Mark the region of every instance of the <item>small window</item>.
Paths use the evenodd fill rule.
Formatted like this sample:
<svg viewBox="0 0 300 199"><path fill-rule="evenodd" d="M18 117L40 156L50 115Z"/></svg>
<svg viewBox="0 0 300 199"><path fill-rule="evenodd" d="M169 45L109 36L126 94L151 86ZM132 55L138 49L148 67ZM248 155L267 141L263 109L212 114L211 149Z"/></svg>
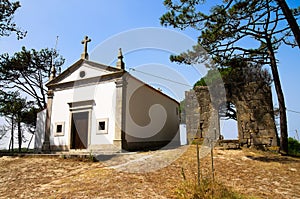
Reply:
<svg viewBox="0 0 300 199"><path fill-rule="evenodd" d="M97 134L107 134L108 132L108 118L103 118L105 119L97 119Z"/></svg>
<svg viewBox="0 0 300 199"><path fill-rule="evenodd" d="M86 74L85 71L80 71L79 75L81 78L85 77Z"/></svg>
<svg viewBox="0 0 300 199"><path fill-rule="evenodd" d="M57 122L56 124L55 122L54 136L63 136L64 134L64 122Z"/></svg>
<svg viewBox="0 0 300 199"><path fill-rule="evenodd" d="M56 126L57 130L56 128L56 133L62 133L62 125L60 124Z"/></svg>
<svg viewBox="0 0 300 199"><path fill-rule="evenodd" d="M99 121L98 126L98 130L101 131L105 130L105 121Z"/></svg>

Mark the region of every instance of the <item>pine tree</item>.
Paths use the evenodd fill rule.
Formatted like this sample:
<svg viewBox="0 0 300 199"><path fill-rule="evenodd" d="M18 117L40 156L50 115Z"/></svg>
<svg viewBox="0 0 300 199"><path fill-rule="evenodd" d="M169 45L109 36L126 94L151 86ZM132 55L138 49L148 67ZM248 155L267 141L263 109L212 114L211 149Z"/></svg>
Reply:
<svg viewBox="0 0 300 199"><path fill-rule="evenodd" d="M13 18L16 11L21 6L19 2L11 2L8 0L0 0L0 37L7 36L8 36L13 32L15 32L17 34L17 38L20 39L24 38L25 37L27 32L25 31L23 31L18 27L16 25L13 21Z"/></svg>
<svg viewBox="0 0 300 199"><path fill-rule="evenodd" d="M50 72L52 64L54 64L58 71L60 67L64 62L64 60L55 50L46 48L39 51L33 50L27 50L24 46L21 51L16 53L11 57L7 54L0 55L0 88L3 90L17 90L33 98L40 109L43 109L46 105L46 89L44 85L50 75Z"/></svg>
<svg viewBox="0 0 300 199"><path fill-rule="evenodd" d="M274 1L267 0L263 1L259 0L225 0L221 3L212 7L208 13L201 12L201 3L205 5L205 1L197 0L182 0L178 3L175 3L171 0L165 0L164 5L170 10L161 17L161 24L167 26L183 29L190 27L199 30L198 45L194 46L192 50L179 55L171 56L171 60L177 62L190 64L200 62L206 59L202 52L203 48L210 54L214 63L210 67L232 67L232 60L241 60L249 63L270 66L279 104L281 143L281 150L286 153L288 152L288 136L286 110L284 97L280 81L277 65L276 52L282 44L293 46L297 45L292 37L291 30L287 23L286 18L281 9ZM293 9L293 15L296 19L300 14L300 9Z"/></svg>

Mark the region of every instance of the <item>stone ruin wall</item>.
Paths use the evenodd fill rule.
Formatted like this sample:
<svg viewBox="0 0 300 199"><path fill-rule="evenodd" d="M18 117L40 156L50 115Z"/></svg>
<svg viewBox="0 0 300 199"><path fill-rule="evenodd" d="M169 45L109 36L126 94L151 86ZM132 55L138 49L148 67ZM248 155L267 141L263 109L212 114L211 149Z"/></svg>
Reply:
<svg viewBox="0 0 300 199"><path fill-rule="evenodd" d="M241 145L252 146L277 146L277 133L274 118L271 89L270 86L264 85L263 86L255 82L252 82L247 84L243 84L236 86L232 86L225 84L226 99L225 100L234 104L236 108L238 132L238 140ZM220 136L220 131L219 108L223 100L215 100L211 101L211 96L207 86L199 86L192 90L185 92L185 104L186 124L188 135L188 140L191 141L194 137L199 138L215 135L213 136Z"/></svg>

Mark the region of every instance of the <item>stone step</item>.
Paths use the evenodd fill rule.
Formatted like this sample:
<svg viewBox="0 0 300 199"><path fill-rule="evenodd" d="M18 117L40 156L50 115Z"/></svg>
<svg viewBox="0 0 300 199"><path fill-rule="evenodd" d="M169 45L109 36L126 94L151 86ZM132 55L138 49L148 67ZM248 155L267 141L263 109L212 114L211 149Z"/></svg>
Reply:
<svg viewBox="0 0 300 199"><path fill-rule="evenodd" d="M240 149L241 147L239 141L240 140L219 140L216 144L215 146L220 149L228 150L233 149Z"/></svg>

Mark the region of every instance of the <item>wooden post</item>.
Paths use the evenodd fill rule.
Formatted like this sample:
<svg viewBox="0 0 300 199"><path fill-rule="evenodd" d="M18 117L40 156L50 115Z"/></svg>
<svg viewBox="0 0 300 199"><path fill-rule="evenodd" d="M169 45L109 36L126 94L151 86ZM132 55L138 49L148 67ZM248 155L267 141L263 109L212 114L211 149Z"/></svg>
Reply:
<svg viewBox="0 0 300 199"><path fill-rule="evenodd" d="M200 173L200 164L199 149L199 144L197 141L197 183L199 187L200 185L200 176L201 178Z"/></svg>
<svg viewBox="0 0 300 199"><path fill-rule="evenodd" d="M214 171L213 156L213 152L212 141L211 143L211 161L212 175L211 190L211 192L212 196L211 194L212 199L213 199L214 189L213 191L214 181Z"/></svg>
<svg viewBox="0 0 300 199"><path fill-rule="evenodd" d="M213 153L213 147L211 147L211 162L212 176L212 180L214 183L214 166Z"/></svg>

